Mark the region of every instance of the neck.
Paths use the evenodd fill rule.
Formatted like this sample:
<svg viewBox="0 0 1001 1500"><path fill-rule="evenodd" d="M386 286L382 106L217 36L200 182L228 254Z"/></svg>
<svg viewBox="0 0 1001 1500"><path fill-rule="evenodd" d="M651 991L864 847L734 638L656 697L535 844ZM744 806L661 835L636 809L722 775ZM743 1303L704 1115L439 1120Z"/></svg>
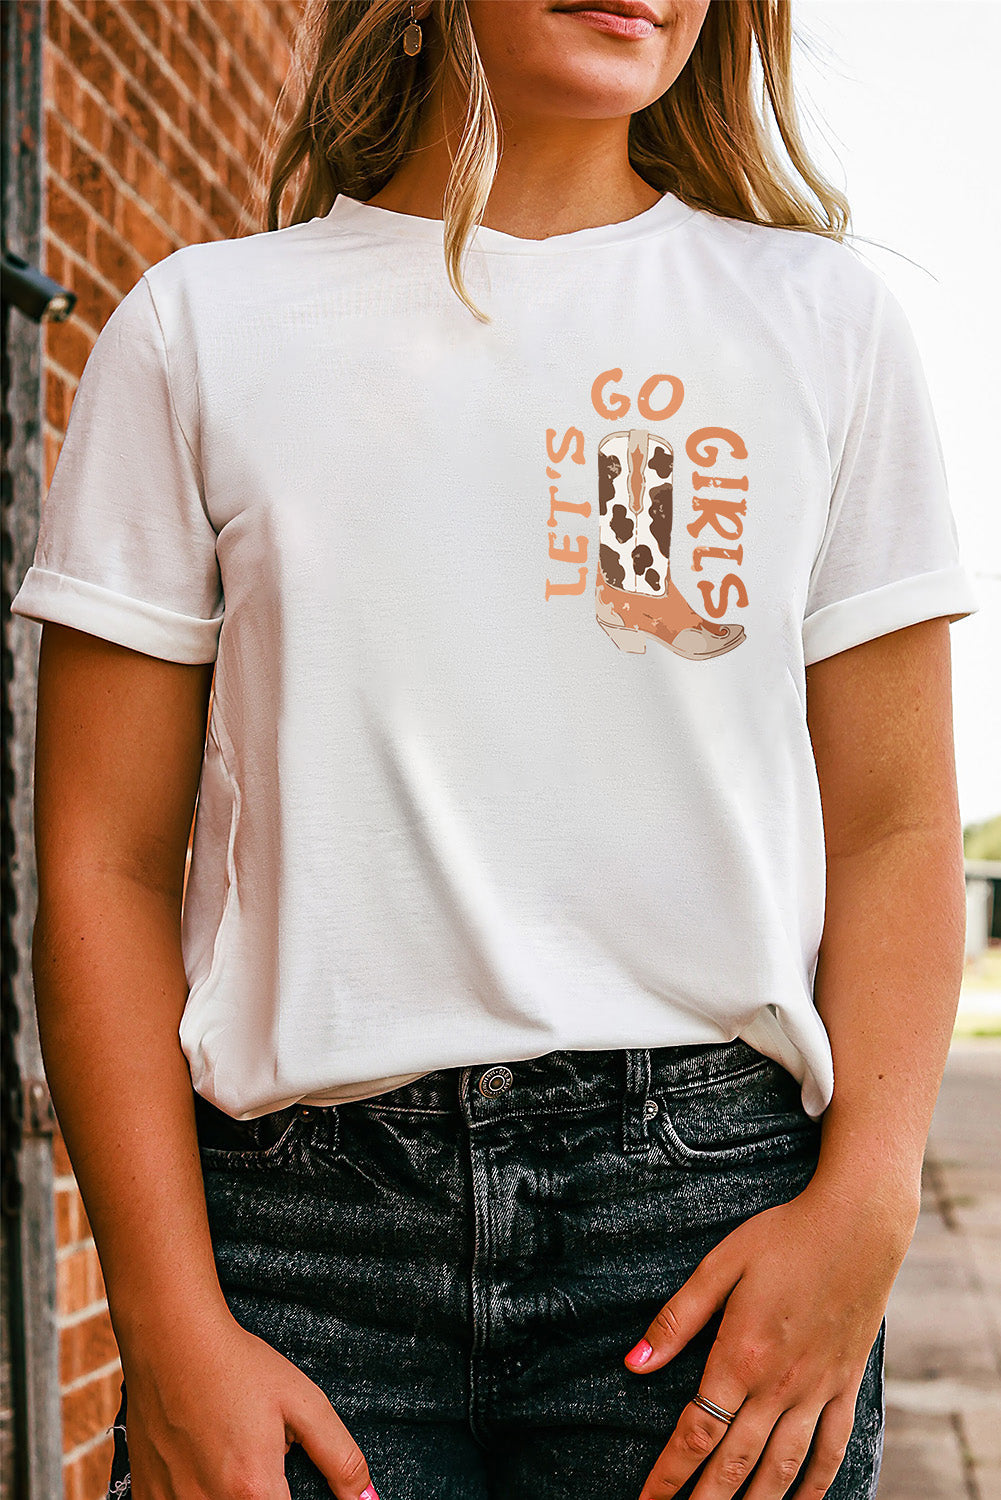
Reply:
<svg viewBox="0 0 1001 1500"><path fill-rule="evenodd" d="M540 239L629 219L651 207L662 196L635 172L628 159L628 119L570 119L558 116L502 115L502 153L482 220L484 226L526 239ZM389 182L368 202L398 212L439 219L444 217L444 195L466 107L447 86L444 94L434 93L425 108L417 144Z"/></svg>

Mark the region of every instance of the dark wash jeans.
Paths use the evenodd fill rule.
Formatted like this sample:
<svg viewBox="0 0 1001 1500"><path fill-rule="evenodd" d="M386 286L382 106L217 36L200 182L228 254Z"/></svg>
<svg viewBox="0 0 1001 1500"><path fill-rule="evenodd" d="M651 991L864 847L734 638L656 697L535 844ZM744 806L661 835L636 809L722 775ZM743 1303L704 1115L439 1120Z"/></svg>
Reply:
<svg viewBox="0 0 1001 1500"><path fill-rule="evenodd" d="M709 1250L746 1218L794 1197L816 1168L820 1127L803 1112L797 1083L786 1071L738 1040L730 1044L637 1050L557 1051L526 1061L439 1070L379 1097L326 1108L289 1107L247 1122L235 1121L196 1095L199 1140L215 1258L224 1294L236 1319L287 1357L321 1387L363 1452L382 1500L633 1500L701 1378L719 1317L670 1364L647 1376L628 1371L622 1357ZM859 1394L853 1440L827 1500L867 1500L875 1494L883 1439L883 1332L879 1331ZM284 1463L292 1500L318 1500L332 1493L304 1450L294 1443ZM129 1495L123 1381L109 1496Z"/></svg>

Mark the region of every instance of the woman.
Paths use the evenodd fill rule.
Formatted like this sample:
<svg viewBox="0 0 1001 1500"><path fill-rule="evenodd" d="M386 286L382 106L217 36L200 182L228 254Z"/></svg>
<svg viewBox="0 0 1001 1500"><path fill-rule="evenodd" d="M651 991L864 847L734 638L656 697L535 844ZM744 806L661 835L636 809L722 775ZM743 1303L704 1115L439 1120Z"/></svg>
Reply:
<svg viewBox="0 0 1001 1500"><path fill-rule="evenodd" d="M267 231L181 249L147 270L104 327L82 377L17 612L43 620L36 773L40 891L34 962L45 1066L102 1262L124 1373L110 1493L145 1500L570 1497L631 1500L873 1496L882 1445L882 1313L916 1221L921 1158L958 998L965 914L950 715L948 623L977 608L961 562L921 366L899 304L843 241L847 207L806 160L790 99L788 7L698 0L508 0L313 6L306 100L277 153ZM791 165L782 167L754 106L754 52ZM293 178L299 195L283 229L277 207ZM196 790L191 877L178 916Z"/></svg>

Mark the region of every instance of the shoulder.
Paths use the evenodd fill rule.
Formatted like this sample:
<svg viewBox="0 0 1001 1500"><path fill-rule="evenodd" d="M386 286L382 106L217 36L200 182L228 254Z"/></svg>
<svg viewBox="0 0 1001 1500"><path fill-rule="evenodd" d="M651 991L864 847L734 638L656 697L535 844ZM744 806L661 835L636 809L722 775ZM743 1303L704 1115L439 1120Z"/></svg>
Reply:
<svg viewBox="0 0 1001 1500"><path fill-rule="evenodd" d="M272 298L283 286L297 256L316 238L316 219L278 229L184 245L147 267L139 281L145 283L159 316L166 320L191 309L203 317L216 307L223 316L239 315L247 303L259 303L262 292L270 286Z"/></svg>
<svg viewBox="0 0 1001 1500"><path fill-rule="evenodd" d="M294 296L299 279L297 254L314 233L311 221L277 230L181 246L146 268L118 303L104 325L87 362L91 368L118 367L132 371L137 384L145 380L150 389L168 387L189 431L194 429L203 374L208 371L228 382L241 378L241 359L249 341L253 350L267 345L269 331L264 322L279 316L286 299Z"/></svg>
<svg viewBox="0 0 1001 1500"><path fill-rule="evenodd" d="M781 358L798 369L813 393L830 431L838 427L857 392L876 365L918 366L920 358L906 313L880 271L853 245L812 232L752 224L696 210L691 223L693 251L700 274L720 283L708 288L728 325L739 327L740 337L754 347L779 351Z"/></svg>
<svg viewBox="0 0 1001 1500"><path fill-rule="evenodd" d="M891 296L885 279L850 241L838 241L815 232L748 223L696 209L691 227L709 253L714 252L721 265L725 265L761 307L773 307L790 315L810 318L831 329L852 330L865 336Z"/></svg>

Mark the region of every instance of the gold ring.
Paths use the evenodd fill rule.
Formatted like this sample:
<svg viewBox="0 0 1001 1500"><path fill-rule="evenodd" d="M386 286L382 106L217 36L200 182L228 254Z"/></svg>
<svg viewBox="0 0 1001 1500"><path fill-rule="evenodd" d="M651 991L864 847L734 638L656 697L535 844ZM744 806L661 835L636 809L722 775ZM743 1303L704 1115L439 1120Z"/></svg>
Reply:
<svg viewBox="0 0 1001 1500"><path fill-rule="evenodd" d="M692 1398L692 1402L700 1407L711 1415L729 1425L734 1420L736 1413L730 1413L699 1393Z"/></svg>

